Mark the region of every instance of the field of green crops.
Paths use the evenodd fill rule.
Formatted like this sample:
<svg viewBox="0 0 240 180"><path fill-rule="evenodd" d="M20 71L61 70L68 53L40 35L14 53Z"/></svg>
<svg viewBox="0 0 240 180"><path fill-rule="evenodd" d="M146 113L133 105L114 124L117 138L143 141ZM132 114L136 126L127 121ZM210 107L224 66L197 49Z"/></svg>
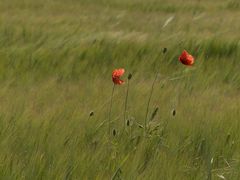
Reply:
<svg viewBox="0 0 240 180"><path fill-rule="evenodd" d="M240 180L240 174L240 0L234 0L32 0L0 0L0 180L111 180L213 180ZM195 57L195 63L191 67L181 64L178 59L184 48ZM124 67L123 85L115 85L113 94L112 70ZM167 48L167 52L163 55L163 48ZM129 72L133 77L127 80ZM157 77L153 87L154 78Z"/></svg>

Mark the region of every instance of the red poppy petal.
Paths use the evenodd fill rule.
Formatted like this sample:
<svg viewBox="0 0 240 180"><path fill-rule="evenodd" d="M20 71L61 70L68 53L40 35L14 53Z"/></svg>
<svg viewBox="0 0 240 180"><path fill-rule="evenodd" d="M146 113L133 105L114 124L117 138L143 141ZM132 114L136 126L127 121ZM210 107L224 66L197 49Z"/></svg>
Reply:
<svg viewBox="0 0 240 180"><path fill-rule="evenodd" d="M119 77L123 75L125 71L124 69L116 69L112 72L112 76L115 77Z"/></svg>
<svg viewBox="0 0 240 180"><path fill-rule="evenodd" d="M191 66L192 64L193 66L194 61L194 57L191 55L185 50L184 50L181 55L180 54L179 60L182 64Z"/></svg>
<svg viewBox="0 0 240 180"><path fill-rule="evenodd" d="M123 84L124 82L124 81L118 78L112 78L113 83L119 85Z"/></svg>
<svg viewBox="0 0 240 180"><path fill-rule="evenodd" d="M118 85L124 84L125 82L124 81L119 79L118 81Z"/></svg>

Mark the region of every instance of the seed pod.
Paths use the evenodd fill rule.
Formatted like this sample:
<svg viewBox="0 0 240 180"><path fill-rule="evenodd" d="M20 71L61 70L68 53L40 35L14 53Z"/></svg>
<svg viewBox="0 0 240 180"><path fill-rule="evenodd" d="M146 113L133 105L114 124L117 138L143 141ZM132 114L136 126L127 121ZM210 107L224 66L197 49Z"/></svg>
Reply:
<svg viewBox="0 0 240 180"><path fill-rule="evenodd" d="M127 126L130 126L130 120L127 120Z"/></svg>
<svg viewBox="0 0 240 180"><path fill-rule="evenodd" d="M174 108L172 111L172 115L175 116L176 114L176 110Z"/></svg>
<svg viewBox="0 0 240 180"><path fill-rule="evenodd" d="M128 80L130 80L132 78L132 74L130 72L128 75Z"/></svg>
<svg viewBox="0 0 240 180"><path fill-rule="evenodd" d="M117 130L113 129L113 136L116 136L116 131Z"/></svg>
<svg viewBox="0 0 240 180"><path fill-rule="evenodd" d="M94 116L94 112L92 110L89 115L90 117L93 116Z"/></svg>
<svg viewBox="0 0 240 180"><path fill-rule="evenodd" d="M163 54L165 54L167 52L167 48L165 46L163 49Z"/></svg>

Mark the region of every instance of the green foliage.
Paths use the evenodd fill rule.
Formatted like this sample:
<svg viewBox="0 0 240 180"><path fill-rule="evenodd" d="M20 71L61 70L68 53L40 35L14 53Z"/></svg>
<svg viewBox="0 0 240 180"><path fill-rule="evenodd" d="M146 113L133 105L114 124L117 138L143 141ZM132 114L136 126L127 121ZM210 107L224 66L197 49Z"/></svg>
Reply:
<svg viewBox="0 0 240 180"><path fill-rule="evenodd" d="M197 1L188 0L180 2L176 0L130 0L23 0L1 0L0 5L0 155L0 179L50 179L168 179L225 179L240 180L240 155L239 136L240 98L239 94L240 86L239 62L240 56L239 32L240 26L239 5L238 1L209 1L205 0ZM125 68L126 72L122 79L127 80L128 73L133 75L129 80L128 105L124 116L126 85L116 86L114 91L111 119L111 133L114 129L114 136L108 137L108 114L112 88L111 73L114 68ZM196 62L193 67L186 67L178 62L178 57L184 48L195 57ZM154 87L147 117L146 135L144 132L144 123L150 90L156 72L160 72ZM126 118L126 132L122 132L124 118ZM162 55L163 48L167 48L166 54Z"/></svg>

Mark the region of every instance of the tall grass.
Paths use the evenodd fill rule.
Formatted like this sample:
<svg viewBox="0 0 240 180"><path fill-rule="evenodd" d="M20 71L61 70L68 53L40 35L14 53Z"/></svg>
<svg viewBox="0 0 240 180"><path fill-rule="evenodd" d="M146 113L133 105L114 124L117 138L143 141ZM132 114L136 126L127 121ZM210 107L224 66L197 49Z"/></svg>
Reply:
<svg viewBox="0 0 240 180"><path fill-rule="evenodd" d="M68 2L61 0L40 0L10 1L2 0L0 4L0 134L0 179L148 179L227 179L236 180L240 179L240 157L239 135L240 99L239 92L240 84L239 65L238 61L240 57L239 32L240 24L236 1L185 1L180 3L175 0L133 1L121 0L72 0ZM112 90L111 71L118 66L133 74L130 84L130 94L126 94L127 84L119 86L114 91L110 116L108 116ZM193 68L186 68L176 60L183 49L187 49L197 60ZM160 75L154 88L148 108L148 137L142 137L146 113L146 104L149 98L149 90L154 80L156 68ZM168 47L166 58L162 58L162 47ZM119 134L123 127L123 117L126 131L128 133ZM164 28L164 24L169 17L175 17ZM111 135L111 147L110 152L108 135ZM109 129L109 120L115 124ZM112 133L115 128L116 134Z"/></svg>

